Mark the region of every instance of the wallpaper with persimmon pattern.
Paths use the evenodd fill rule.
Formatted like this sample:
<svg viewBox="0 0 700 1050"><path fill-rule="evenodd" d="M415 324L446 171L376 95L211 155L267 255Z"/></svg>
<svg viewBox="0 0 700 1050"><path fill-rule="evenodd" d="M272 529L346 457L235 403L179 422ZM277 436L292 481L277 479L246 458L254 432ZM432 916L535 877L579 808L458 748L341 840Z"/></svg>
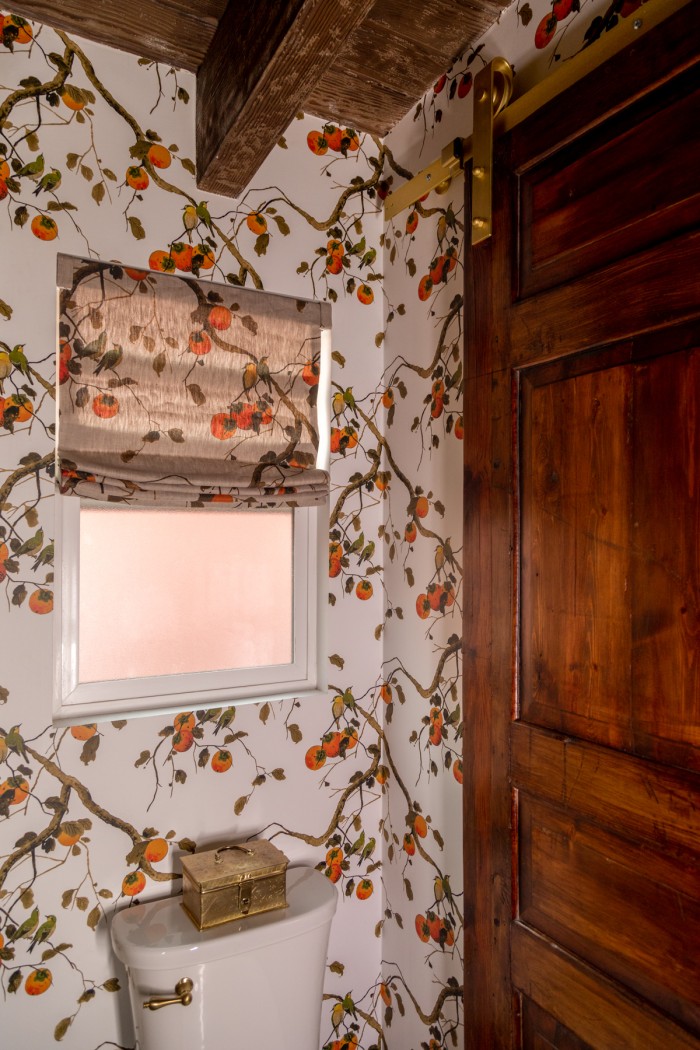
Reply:
<svg viewBox="0 0 700 1050"><path fill-rule="evenodd" d="M381 202L390 187L432 160L447 140L469 131L473 72L497 53L508 57L525 87L637 10L639 1L518 0L484 39L439 80L385 141L309 117L294 121L244 194L235 200L203 195L194 184L193 77L3 13L0 52L0 899L0 982L4 1039L37 1048L59 1041L78 1050L134 1047L124 972L111 954L108 924L115 910L178 891L181 854L222 839L265 834L295 862L316 866L336 884L341 899L332 932L323 1003L321 1045L332 1050L460 1047L466 1023L462 1009L461 753L460 632L461 628L462 272L463 205L458 184L382 225ZM241 285L333 302L332 465L328 575L329 690L327 697L63 728L51 726L54 545L53 453L56 380L77 377L84 346L61 344L56 376L56 252L213 279L230 286L230 308ZM217 326L204 311L190 352L194 373ZM222 616L245 616L245 588L221 604ZM174 572L196 574L199 552L185 549ZM133 335L149 354L147 332Z"/></svg>

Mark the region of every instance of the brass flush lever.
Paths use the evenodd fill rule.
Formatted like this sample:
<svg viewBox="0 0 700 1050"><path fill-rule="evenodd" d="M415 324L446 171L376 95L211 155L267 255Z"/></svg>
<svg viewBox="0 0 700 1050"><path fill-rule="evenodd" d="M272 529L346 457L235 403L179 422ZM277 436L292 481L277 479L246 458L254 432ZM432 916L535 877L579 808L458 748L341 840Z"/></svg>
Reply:
<svg viewBox="0 0 700 1050"><path fill-rule="evenodd" d="M153 998L143 1002L143 1009L156 1010L169 1005L179 1004L185 1006L189 1006L192 1002L192 994L193 982L188 978L184 978L177 982L175 989L176 997L170 998Z"/></svg>

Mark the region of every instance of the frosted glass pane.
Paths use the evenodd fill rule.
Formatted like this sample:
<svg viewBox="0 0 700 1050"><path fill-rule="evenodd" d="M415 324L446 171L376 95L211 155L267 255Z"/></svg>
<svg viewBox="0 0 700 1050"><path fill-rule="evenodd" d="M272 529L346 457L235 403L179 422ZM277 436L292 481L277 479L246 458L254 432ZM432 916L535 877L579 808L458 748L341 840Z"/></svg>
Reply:
<svg viewBox="0 0 700 1050"><path fill-rule="evenodd" d="M292 662L293 512L209 512L201 510L82 509L80 519L79 682L284 664Z"/></svg>

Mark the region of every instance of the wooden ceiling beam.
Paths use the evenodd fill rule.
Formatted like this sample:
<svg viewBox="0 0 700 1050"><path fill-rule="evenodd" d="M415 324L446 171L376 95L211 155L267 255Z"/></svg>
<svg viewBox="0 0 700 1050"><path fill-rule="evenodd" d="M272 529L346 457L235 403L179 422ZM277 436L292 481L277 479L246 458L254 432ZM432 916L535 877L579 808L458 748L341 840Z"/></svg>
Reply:
<svg viewBox="0 0 700 1050"><path fill-rule="evenodd" d="M342 54L323 75L306 101L306 112L343 120L362 130L383 136L416 105L421 97L464 51L470 42L476 41L496 20L509 0L375 0L372 10L348 40Z"/></svg>
<svg viewBox="0 0 700 1050"><path fill-rule="evenodd" d="M203 190L237 197L247 185L295 115L303 107L323 73L343 54L345 40L372 9L375 0L267 0L263 5L230 0L197 77L197 152L198 184Z"/></svg>
<svg viewBox="0 0 700 1050"><path fill-rule="evenodd" d="M195 72L211 43L225 0L198 0L197 4L176 0L120 0L119 5L112 0L59 0L10 0L9 10L30 20L36 20L54 28L163 63Z"/></svg>

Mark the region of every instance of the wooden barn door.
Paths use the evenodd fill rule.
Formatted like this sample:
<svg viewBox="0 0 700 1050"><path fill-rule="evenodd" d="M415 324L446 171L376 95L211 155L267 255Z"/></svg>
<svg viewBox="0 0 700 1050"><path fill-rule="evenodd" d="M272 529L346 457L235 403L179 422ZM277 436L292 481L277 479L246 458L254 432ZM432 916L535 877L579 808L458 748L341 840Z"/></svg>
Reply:
<svg viewBox="0 0 700 1050"><path fill-rule="evenodd" d="M496 146L493 238L468 256L465 433L465 827L466 921L465 1026L468 1050L698 1050L700 1043L700 87L698 4L692 3L505 136Z"/></svg>

